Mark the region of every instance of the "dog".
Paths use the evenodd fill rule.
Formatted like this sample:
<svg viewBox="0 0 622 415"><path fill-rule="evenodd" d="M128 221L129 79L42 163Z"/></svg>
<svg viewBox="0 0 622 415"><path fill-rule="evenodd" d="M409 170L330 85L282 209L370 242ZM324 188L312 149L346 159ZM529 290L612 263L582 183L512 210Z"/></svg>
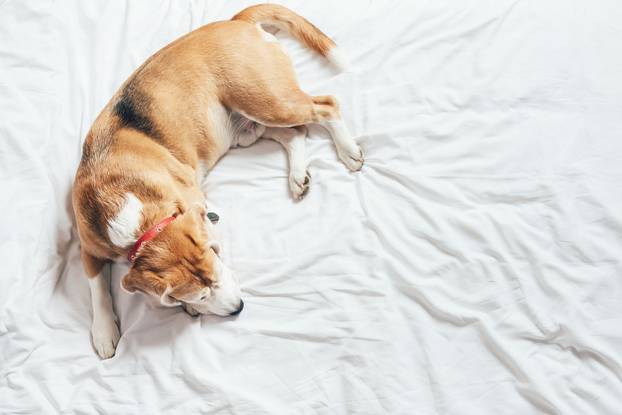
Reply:
<svg viewBox="0 0 622 415"><path fill-rule="evenodd" d="M352 171L361 170L364 155L342 120L337 100L332 96L310 96L300 89L290 60L279 45L272 29L284 30L340 68L345 62L334 42L308 21L283 6L263 4L246 8L229 20L208 24L176 40L153 55L131 75L96 118L86 137L72 192L72 200L80 242L80 255L89 284L93 311L91 332L94 349L102 359L114 356L120 334L112 304L108 277L103 274L104 267L111 262L130 260L131 268L121 281L122 288L129 293L140 292L153 296L164 306L181 306L191 315L212 313L221 316L235 315L243 309L240 287L235 275L219 257L220 249L213 227L206 215L205 197L200 187L203 177L231 147L247 147L261 137L275 140L286 149L289 162L289 185L293 198L300 199L307 193L310 182L305 156L306 124L316 123L326 128L332 137L340 160Z"/></svg>

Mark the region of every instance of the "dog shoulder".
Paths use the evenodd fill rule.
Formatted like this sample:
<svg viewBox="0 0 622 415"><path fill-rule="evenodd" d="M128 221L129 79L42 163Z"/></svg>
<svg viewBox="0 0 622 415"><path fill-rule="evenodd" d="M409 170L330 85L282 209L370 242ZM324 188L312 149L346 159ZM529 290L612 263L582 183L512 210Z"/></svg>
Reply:
<svg viewBox="0 0 622 415"><path fill-rule="evenodd" d="M140 195L128 190L128 183L120 183L125 180L121 174L101 177L92 177L82 180L78 180L74 187L73 201L81 244L91 247L90 251L97 251L100 257L112 259L135 242L142 223L144 203Z"/></svg>

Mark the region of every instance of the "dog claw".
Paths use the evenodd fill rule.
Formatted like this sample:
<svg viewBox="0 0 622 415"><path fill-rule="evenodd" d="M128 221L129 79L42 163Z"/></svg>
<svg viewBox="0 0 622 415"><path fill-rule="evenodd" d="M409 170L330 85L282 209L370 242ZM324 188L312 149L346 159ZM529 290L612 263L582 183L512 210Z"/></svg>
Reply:
<svg viewBox="0 0 622 415"><path fill-rule="evenodd" d="M360 147L357 144L354 149L338 151L339 157L344 164L349 170L354 172L359 171L362 167L364 163L364 158L363 153Z"/></svg>
<svg viewBox="0 0 622 415"><path fill-rule="evenodd" d="M308 193L310 182L311 176L308 170L306 170L304 178L298 178L291 174L289 180L290 185L290 189L295 200L300 200Z"/></svg>

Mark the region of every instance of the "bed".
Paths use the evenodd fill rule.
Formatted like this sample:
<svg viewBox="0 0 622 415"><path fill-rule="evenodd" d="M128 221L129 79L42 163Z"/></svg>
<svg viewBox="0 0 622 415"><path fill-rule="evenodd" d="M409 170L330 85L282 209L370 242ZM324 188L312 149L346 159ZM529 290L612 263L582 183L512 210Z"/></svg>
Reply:
<svg viewBox="0 0 622 415"><path fill-rule="evenodd" d="M603 1L283 1L335 39L353 65L341 74L285 34L276 34L292 58L304 90L314 94L334 93L340 100L345 119L367 154L363 171L349 174L340 162L324 129L309 128L308 152L312 182L308 197L296 204L287 192L287 158L277 143L264 140L247 149L234 149L219 162L203 186L219 215L224 257L241 279L246 309L237 319L192 318L178 309L159 308L140 295L124 294L118 284L128 265L112 267L112 291L123 334L115 357L101 362L90 343L91 300L82 268L69 194L87 129L113 93L137 66L166 43L206 23L226 19L253 2L216 0L188 1L0 1L0 203L0 413L403 414L620 414L622 397L622 2Z"/></svg>

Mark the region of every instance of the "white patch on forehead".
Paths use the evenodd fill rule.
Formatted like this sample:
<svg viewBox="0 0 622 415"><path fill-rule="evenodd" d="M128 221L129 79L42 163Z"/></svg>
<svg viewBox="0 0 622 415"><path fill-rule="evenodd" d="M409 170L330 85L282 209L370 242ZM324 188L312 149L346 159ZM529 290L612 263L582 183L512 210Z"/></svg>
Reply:
<svg viewBox="0 0 622 415"><path fill-rule="evenodd" d="M263 29L262 25L258 22L256 25L257 28L260 32L264 40L268 42L278 42L278 39L272 34Z"/></svg>
<svg viewBox="0 0 622 415"><path fill-rule="evenodd" d="M143 206L142 202L131 192L125 195L124 203L117 215L108 221L108 235L112 243L118 247L124 248L134 244L137 238L136 233L140 225L141 214Z"/></svg>

